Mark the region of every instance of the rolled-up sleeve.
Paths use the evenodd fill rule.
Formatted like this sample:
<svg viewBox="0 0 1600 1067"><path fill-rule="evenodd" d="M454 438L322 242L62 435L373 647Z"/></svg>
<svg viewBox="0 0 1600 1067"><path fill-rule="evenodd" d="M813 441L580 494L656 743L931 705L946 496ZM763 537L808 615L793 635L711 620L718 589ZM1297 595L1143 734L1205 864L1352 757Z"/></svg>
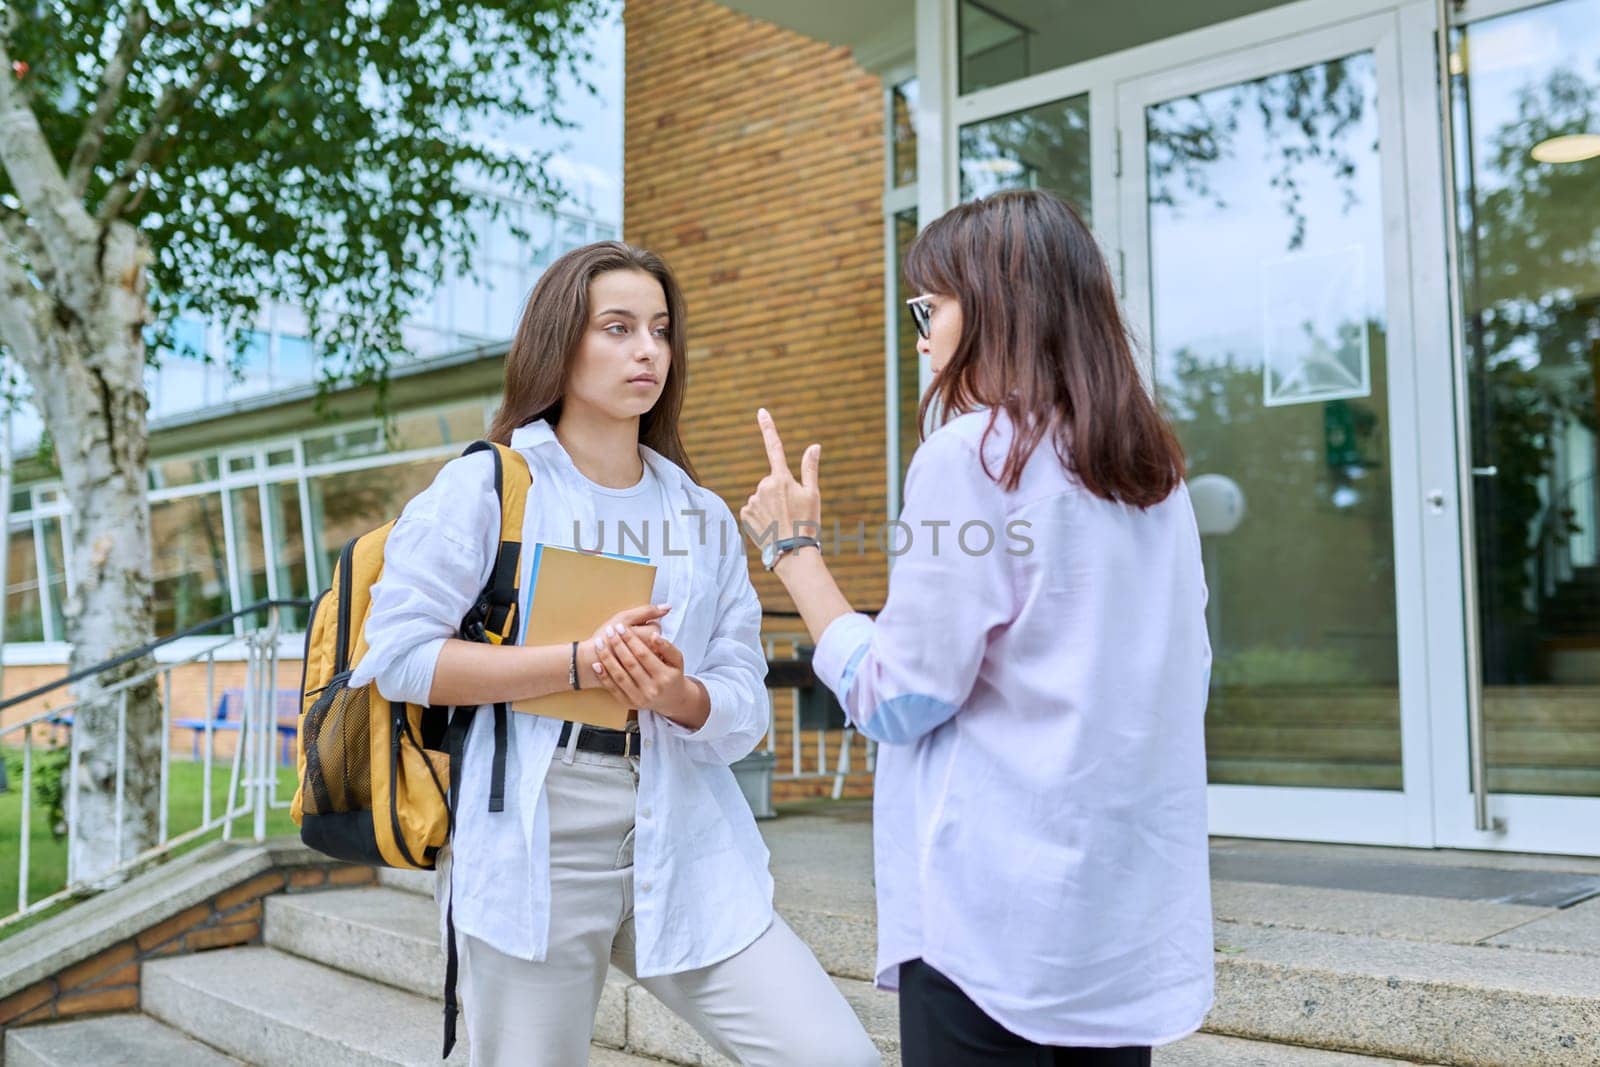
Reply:
<svg viewBox="0 0 1600 1067"><path fill-rule="evenodd" d="M408 503L386 540L382 577L371 589L371 602L364 633L368 649L351 673L352 688L374 682L385 699L428 705L437 661L445 642L456 635L462 619L487 580L499 537L500 519L492 478L493 462L489 454L479 453L450 461L440 471L431 485Z"/></svg>
<svg viewBox="0 0 1600 1067"><path fill-rule="evenodd" d="M1004 494L982 468L975 446L954 433L935 433L918 449L907 477L906 501L898 527L891 528L890 547L902 553L892 568L886 602L876 621L856 613L833 620L820 639L813 658L814 673L835 693L850 722L866 736L885 744L912 743L954 716L967 699L979 675L991 633L1015 617Z"/></svg>
<svg viewBox="0 0 1600 1067"><path fill-rule="evenodd" d="M715 621L703 660L690 676L700 681L708 693L710 709L708 719L694 731L661 716L665 729L685 740L690 755L699 761L731 764L749 754L770 728L770 706L765 685L767 666L760 634L762 615L760 601L751 582L741 539L734 542L741 548L721 555L718 570L718 600ZM731 513L723 504L722 519L736 530Z"/></svg>

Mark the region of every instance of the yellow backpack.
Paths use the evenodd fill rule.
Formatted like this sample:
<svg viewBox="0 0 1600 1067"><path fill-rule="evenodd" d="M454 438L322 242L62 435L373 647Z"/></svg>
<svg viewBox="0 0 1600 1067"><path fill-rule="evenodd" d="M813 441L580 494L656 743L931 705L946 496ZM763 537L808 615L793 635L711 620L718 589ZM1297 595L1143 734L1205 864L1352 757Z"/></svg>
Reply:
<svg viewBox="0 0 1600 1067"><path fill-rule="evenodd" d="M315 600L307 628L298 747L298 786L290 809L305 845L337 859L406 869L434 869L436 854L450 836L464 739L474 708L428 707L383 699L375 683L352 690L346 683L367 649L364 631L371 603L370 588L380 579L391 522L351 540L341 552L331 583ZM491 576L458 630L463 639L497 644L515 640L523 515L531 477L525 458L506 446L480 441L468 447L462 455L488 450L493 457L501 517L499 549ZM490 811L503 809L508 705L496 704Z"/></svg>

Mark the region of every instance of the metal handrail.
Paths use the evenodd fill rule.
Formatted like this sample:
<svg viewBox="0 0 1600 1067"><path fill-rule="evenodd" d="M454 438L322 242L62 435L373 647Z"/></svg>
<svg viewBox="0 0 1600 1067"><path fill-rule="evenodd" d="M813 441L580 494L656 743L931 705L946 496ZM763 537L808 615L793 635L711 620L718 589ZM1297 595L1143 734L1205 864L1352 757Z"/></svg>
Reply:
<svg viewBox="0 0 1600 1067"><path fill-rule="evenodd" d="M0 729L0 739L20 732L23 738L17 910L0 918L1 928L90 890L118 883L130 872L196 838L220 829L225 840L232 836L235 820L251 815L255 840L265 837L267 810L288 805L277 797L277 775L272 765L278 730L276 706L280 609L307 606L308 600L265 600L111 658L97 668L106 671L197 632L265 611L266 624L245 634L212 635L218 640L178 660L159 664L113 683L93 695L42 711ZM81 731L71 729L67 774L67 885L37 901L29 901L35 733L42 725L61 726L67 713L85 705L103 705L115 702L117 719L116 784L111 813L100 813L115 825L115 863L85 879L74 868L81 799L78 773ZM128 728L129 692L163 675L160 734L161 744L156 844L122 860L129 733ZM204 734L200 825L175 837L168 834L173 691L173 675L178 669L204 662L206 675L205 713L196 729ZM244 645L246 675L236 743L229 764L229 783L222 813L213 814L212 784L217 720L212 711L217 702L216 656L221 649L240 644ZM87 668L0 704L2 710L97 673Z"/></svg>
<svg viewBox="0 0 1600 1067"><path fill-rule="evenodd" d="M39 697L62 687L96 675L150 654L160 648L182 639L195 636L223 636L203 633L225 623L231 623L245 616L277 608L309 608L312 602L303 598L262 599L236 611L197 623L175 634L152 641L91 666L83 668L16 696L0 700L0 713L16 705ZM227 641L237 640L237 635L228 634Z"/></svg>
<svg viewBox="0 0 1600 1067"><path fill-rule="evenodd" d="M838 753L830 765L828 746L830 732L825 725L814 728L815 769L807 769L807 744L801 724L801 692L806 686L795 684L779 688L789 688L791 696L789 770L774 774L777 781L832 780L832 799L841 798L846 778L852 773L852 747L856 729L847 724L839 732ZM777 652L779 645L788 645L792 659L798 659L797 648L808 647L809 632L770 632L762 638L768 663L780 661ZM770 724L764 749L776 759L776 709L771 699L772 687L768 686ZM869 738L866 742L863 768L867 773L875 770L877 744ZM767 612L768 617L799 618L797 613Z"/></svg>

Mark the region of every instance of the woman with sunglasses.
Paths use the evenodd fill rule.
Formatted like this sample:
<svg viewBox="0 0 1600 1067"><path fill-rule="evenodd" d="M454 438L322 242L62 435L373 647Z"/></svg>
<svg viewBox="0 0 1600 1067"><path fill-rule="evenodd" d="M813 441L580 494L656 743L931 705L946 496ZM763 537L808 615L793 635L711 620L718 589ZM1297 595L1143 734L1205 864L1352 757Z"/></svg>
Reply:
<svg viewBox="0 0 1600 1067"><path fill-rule="evenodd" d="M907 478L887 601L875 621L851 611L808 530L820 525L819 446L807 448L796 483L769 413L758 413L772 469L741 511L751 535L777 535L763 550L817 642L813 665L861 733L878 741L874 820L880 986L899 990L903 1061L909 1065L1065 1064L1098 1067L1149 1065L1152 1048L1195 1031L1211 1005L1213 974L1202 728L1210 666L1200 548L1177 440L1142 384L1106 266L1091 233L1070 206L1044 192L1014 192L961 206L928 226L908 252L904 275L922 294L909 305L934 377L919 414L937 411L940 425L917 448Z"/></svg>

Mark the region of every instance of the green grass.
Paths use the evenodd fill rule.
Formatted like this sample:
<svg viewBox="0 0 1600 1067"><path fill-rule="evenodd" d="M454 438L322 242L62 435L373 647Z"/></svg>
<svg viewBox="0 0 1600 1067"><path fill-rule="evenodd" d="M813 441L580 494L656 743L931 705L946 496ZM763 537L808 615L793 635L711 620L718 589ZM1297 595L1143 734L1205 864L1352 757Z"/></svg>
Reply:
<svg viewBox="0 0 1600 1067"><path fill-rule="evenodd" d="M44 808L34 796L30 816L29 902L37 901L66 887L66 842L51 835ZM17 902L22 798L20 772L10 775L11 790L0 795L0 918L15 912ZM200 826L202 819L204 786L202 764L174 761L169 764L170 781L168 831L169 839ZM211 787L213 819L225 811L230 765L221 761L214 765ZM267 836L298 833L286 808L269 810L266 825ZM294 767L279 767L278 772L278 797L285 801L293 795L296 782ZM253 831L253 816L245 815L233 823L233 839L248 839ZM175 851L185 851L221 836L220 827ZM17 923L0 931L1 938L31 923Z"/></svg>

